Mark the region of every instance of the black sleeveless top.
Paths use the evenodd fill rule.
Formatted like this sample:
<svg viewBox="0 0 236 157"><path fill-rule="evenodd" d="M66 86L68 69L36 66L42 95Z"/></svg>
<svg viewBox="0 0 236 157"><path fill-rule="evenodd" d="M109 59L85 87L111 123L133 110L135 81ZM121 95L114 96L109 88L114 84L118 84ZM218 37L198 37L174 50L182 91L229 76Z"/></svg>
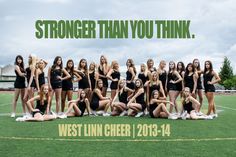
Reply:
<svg viewBox="0 0 236 157"><path fill-rule="evenodd" d="M207 72L209 73L204 73L203 77L204 79L204 84L205 92L215 92L215 86L211 84L208 84L208 81L212 81L212 80L214 76L211 72Z"/></svg>
<svg viewBox="0 0 236 157"><path fill-rule="evenodd" d="M29 84L30 79L31 75L31 71L30 67L27 67L26 69L26 73L27 83ZM36 87L35 78L33 78L32 82L30 87Z"/></svg>
<svg viewBox="0 0 236 157"><path fill-rule="evenodd" d="M162 83L163 88L164 88L166 83L167 75L166 71L165 71L161 73L159 73L159 79Z"/></svg>
<svg viewBox="0 0 236 157"><path fill-rule="evenodd" d="M115 69L111 75L112 78L115 79L117 78L119 81L120 77L120 72L119 71L115 71Z"/></svg>
<svg viewBox="0 0 236 157"><path fill-rule="evenodd" d="M182 81L181 81L177 83L176 82L176 86L178 91L182 91ZM178 72L182 79L182 73L183 71L179 72ZM183 77L183 79L184 79L184 78Z"/></svg>
<svg viewBox="0 0 236 157"><path fill-rule="evenodd" d="M184 100L183 108L184 106L184 110L185 110L189 113L193 110L195 109L192 107L192 102L189 101L187 104Z"/></svg>
<svg viewBox="0 0 236 157"><path fill-rule="evenodd" d="M107 79L105 74L104 73L100 68L100 65L98 69L99 74L104 76L106 77L101 77L100 75L99 80L100 78L103 82L103 87L108 87L108 79Z"/></svg>
<svg viewBox="0 0 236 157"><path fill-rule="evenodd" d="M62 76L62 70L60 69L55 69L53 70L52 68L51 72L51 76L50 79L51 83L55 83L62 82L61 80L56 77L61 76Z"/></svg>
<svg viewBox="0 0 236 157"><path fill-rule="evenodd" d="M123 90L121 94L120 90L118 94L119 101L125 104L129 103L128 102L127 97L128 99L128 91Z"/></svg>
<svg viewBox="0 0 236 157"><path fill-rule="evenodd" d="M147 75L146 77L144 73L139 73L138 76L138 78L142 80L143 86L146 82L146 81L150 80L149 79Z"/></svg>
<svg viewBox="0 0 236 157"><path fill-rule="evenodd" d="M42 105L40 100L37 100L36 109L39 109L42 115L43 114L44 114L47 108L48 103L47 100L44 100L44 102Z"/></svg>
<svg viewBox="0 0 236 157"><path fill-rule="evenodd" d="M120 72L119 71L115 71L115 69L111 75L112 79L116 79L120 80ZM113 90L118 88L118 81L112 81L110 85L110 88Z"/></svg>
<svg viewBox="0 0 236 157"><path fill-rule="evenodd" d="M170 90L177 90L177 88L176 84L170 82L171 80L176 81L177 80L177 76L176 75L172 73L168 73L168 77L167 80L168 78L167 83L167 88L168 92Z"/></svg>
<svg viewBox="0 0 236 157"><path fill-rule="evenodd" d="M144 97L144 93L140 94L137 98L136 96L136 103L138 103L144 105L145 105Z"/></svg>
<svg viewBox="0 0 236 157"><path fill-rule="evenodd" d="M38 75L39 87L40 87L45 84L45 79L44 72L42 72L42 73Z"/></svg>
<svg viewBox="0 0 236 157"><path fill-rule="evenodd" d="M95 84L96 82L95 77L95 73L94 70L91 74L90 72L89 74L91 85L92 90L95 89Z"/></svg>
<svg viewBox="0 0 236 157"><path fill-rule="evenodd" d="M79 116L83 116L84 113L86 108L86 105L85 101L79 101L78 100L77 105L81 112L81 115Z"/></svg>
<svg viewBox="0 0 236 157"><path fill-rule="evenodd" d="M67 69L67 71L71 76L71 77L62 81L62 90L64 91L73 90L73 75L74 75L71 71L70 73ZM66 73L65 75L63 72L62 77L66 77Z"/></svg>
<svg viewBox="0 0 236 157"><path fill-rule="evenodd" d="M87 74L83 74L85 75L79 75L83 78L78 82L79 89L84 89L89 88L89 82Z"/></svg>
<svg viewBox="0 0 236 157"><path fill-rule="evenodd" d="M197 85L197 89L202 89L203 88L202 85L202 78L201 77L202 73L198 73Z"/></svg>
<svg viewBox="0 0 236 157"><path fill-rule="evenodd" d="M23 77L19 75L17 71L15 69L16 79L14 83L14 88L25 88L25 79L24 75ZM25 72L23 71L22 71L20 72Z"/></svg>
<svg viewBox="0 0 236 157"><path fill-rule="evenodd" d="M99 101L100 99L96 92L93 92L91 102L91 104L99 104Z"/></svg>
<svg viewBox="0 0 236 157"><path fill-rule="evenodd" d="M132 73L128 70L127 69L126 76L126 80L129 81L132 79Z"/></svg>
<svg viewBox="0 0 236 157"><path fill-rule="evenodd" d="M152 92L155 90L160 91L160 84L157 85L157 84L152 84L152 85L151 84L149 85L149 100L150 100ZM150 85L151 85L151 86Z"/></svg>
<svg viewBox="0 0 236 157"><path fill-rule="evenodd" d="M185 74L184 79L184 83L185 87L189 87L191 92L192 92L194 87L194 83L193 74L191 75L190 76Z"/></svg>

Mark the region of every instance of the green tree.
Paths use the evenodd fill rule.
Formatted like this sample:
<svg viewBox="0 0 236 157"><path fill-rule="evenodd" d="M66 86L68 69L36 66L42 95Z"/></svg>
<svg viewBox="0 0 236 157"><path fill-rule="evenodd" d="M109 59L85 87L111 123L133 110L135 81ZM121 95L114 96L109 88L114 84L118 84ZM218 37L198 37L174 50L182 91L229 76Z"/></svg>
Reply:
<svg viewBox="0 0 236 157"><path fill-rule="evenodd" d="M223 82L225 88L228 89L233 89L231 88L236 89L236 76L231 77L233 78L228 79Z"/></svg>
<svg viewBox="0 0 236 157"><path fill-rule="evenodd" d="M232 78L233 76L233 69L231 65L229 64L231 64L230 60L226 57L224 57L224 59L222 67L220 69L219 76L221 77L221 81L220 84L224 86L226 89L230 89L232 86L229 85L233 85L229 82L231 81L225 81Z"/></svg>

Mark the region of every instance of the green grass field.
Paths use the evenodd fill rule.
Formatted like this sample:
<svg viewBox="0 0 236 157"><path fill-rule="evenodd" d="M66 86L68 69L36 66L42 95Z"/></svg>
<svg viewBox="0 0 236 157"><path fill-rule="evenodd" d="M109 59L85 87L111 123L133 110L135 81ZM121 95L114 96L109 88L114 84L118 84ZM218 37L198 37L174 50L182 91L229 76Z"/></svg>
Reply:
<svg viewBox="0 0 236 157"><path fill-rule="evenodd" d="M81 117L65 119L60 119L47 122L17 122L6 113L10 113L13 94L5 93L0 93L0 152L1 156L12 156L16 157L39 156L103 156L101 157L110 156L138 156L142 157L149 156L196 156L207 157L211 156L218 157L225 157L236 156L236 125L235 121L236 117L236 95L219 95L215 97L219 117L213 120L179 120L157 119L152 119L148 117L137 118L127 117ZM96 123L101 124L156 124L160 126L163 124L170 124L170 136L144 137L66 137L60 137L58 131L58 124L68 124L92 124ZM21 113L21 104L18 102L17 113ZM207 106L206 102L204 102L204 108L208 107Z"/></svg>

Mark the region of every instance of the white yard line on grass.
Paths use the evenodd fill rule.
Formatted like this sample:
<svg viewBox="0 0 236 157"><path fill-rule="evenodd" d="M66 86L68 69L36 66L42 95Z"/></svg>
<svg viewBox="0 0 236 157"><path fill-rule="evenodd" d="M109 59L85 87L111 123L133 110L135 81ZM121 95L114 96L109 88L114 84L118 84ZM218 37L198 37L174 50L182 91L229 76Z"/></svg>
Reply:
<svg viewBox="0 0 236 157"><path fill-rule="evenodd" d="M55 138L49 138L31 137L8 137L0 136L0 139L15 140L28 140L45 141L66 141L83 142L189 142L194 141L198 142L205 141L235 141L236 139L236 137L220 138L204 138L198 139L200 138L182 139L181 138L175 139L149 139L151 140L143 139L107 139L73 139Z"/></svg>
<svg viewBox="0 0 236 157"><path fill-rule="evenodd" d="M215 106L218 107L226 109L232 110L236 111L236 109L234 108L227 107L218 105Z"/></svg>

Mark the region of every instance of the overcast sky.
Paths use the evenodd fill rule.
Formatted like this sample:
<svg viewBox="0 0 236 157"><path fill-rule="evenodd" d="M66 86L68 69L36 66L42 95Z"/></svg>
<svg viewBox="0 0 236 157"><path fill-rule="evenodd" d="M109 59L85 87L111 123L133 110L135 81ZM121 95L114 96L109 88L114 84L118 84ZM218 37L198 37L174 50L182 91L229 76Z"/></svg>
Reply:
<svg viewBox="0 0 236 157"><path fill-rule="evenodd" d="M65 61L72 57L77 65L80 58L86 58L89 62L92 61L98 62L100 54L105 54L110 61L116 59L121 65L125 64L127 58L133 58L137 65L145 62L149 58L153 58L156 66L162 58L168 62L171 60L178 61L190 62L195 58L199 58L202 64L206 60L210 60L214 63L214 68L218 71L222 63L224 56L227 56L231 61L235 74L236 72L235 56L236 48L236 2L233 0L213 0L209 1L201 0L177 0L167 0L163 1L153 0L125 0L121 1L115 0L57 0L14 0L10 1L6 0L0 0L0 65L13 64L16 54L22 54L26 60L30 52L51 62L56 55L61 55ZM191 20L190 32L195 34L195 39L150 39L152 40L144 39L57 39L36 39L35 34L35 21L39 19L73 20L80 19L90 19L94 20L103 19L151 19L178 20L182 19Z"/></svg>

